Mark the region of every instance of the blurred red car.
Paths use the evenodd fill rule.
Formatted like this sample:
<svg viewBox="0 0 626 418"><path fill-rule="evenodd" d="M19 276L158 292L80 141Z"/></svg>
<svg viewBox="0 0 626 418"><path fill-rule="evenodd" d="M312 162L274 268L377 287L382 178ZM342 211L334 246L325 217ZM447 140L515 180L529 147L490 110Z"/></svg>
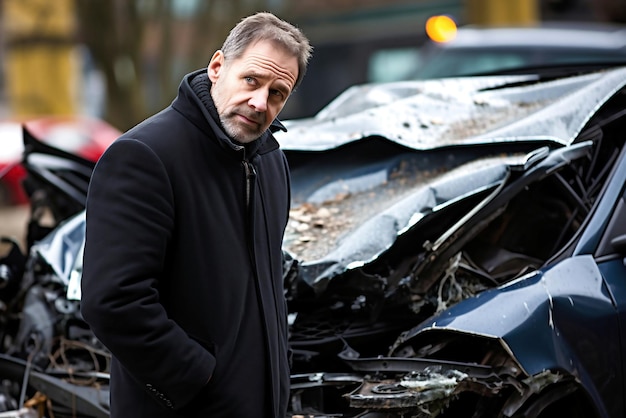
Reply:
<svg viewBox="0 0 626 418"><path fill-rule="evenodd" d="M0 121L0 206L7 205L17 205L29 203L21 184L26 173L20 164L24 147L22 135L22 126L25 125L30 132L39 139L44 142L92 161L96 161L104 151L122 132L106 122L98 119L84 116L63 117L55 116L30 119L25 121L13 120Z"/></svg>

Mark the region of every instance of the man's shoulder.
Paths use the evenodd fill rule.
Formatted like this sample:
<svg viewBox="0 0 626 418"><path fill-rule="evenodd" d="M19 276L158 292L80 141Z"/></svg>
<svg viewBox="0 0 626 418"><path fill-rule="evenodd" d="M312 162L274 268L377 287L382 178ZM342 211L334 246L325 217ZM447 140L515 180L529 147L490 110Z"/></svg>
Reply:
<svg viewBox="0 0 626 418"><path fill-rule="evenodd" d="M125 132L120 138L132 138L140 140L157 137L167 136L170 131L178 129L183 122L176 112L169 105L168 107L153 115L145 119Z"/></svg>
<svg viewBox="0 0 626 418"><path fill-rule="evenodd" d="M181 140L188 137L194 133L192 132L198 130L184 118L180 117L179 113L169 107L156 114L146 119L122 134L118 140L131 139L143 143L156 151L161 150L165 152L172 148L179 148L181 144Z"/></svg>

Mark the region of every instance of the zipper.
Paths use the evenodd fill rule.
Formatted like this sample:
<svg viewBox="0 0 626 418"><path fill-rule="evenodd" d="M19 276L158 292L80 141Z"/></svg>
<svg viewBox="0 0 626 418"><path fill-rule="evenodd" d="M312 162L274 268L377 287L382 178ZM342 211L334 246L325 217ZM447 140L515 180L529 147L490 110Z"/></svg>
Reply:
<svg viewBox="0 0 626 418"><path fill-rule="evenodd" d="M266 309L263 299L258 275L256 259L256 253L254 247L254 216L255 206L259 203L254 201L257 173L254 165L248 160L245 157L242 161L245 175L245 201L248 226L248 232L250 235L248 243L248 251L252 263L255 285L259 300L259 305L260 313L262 317L261 322L264 329L264 338L271 364L271 359L272 355L269 351L270 344L267 340L269 331L268 330L267 319L262 312ZM270 279L271 285L271 295L276 310L280 312L276 298L276 291L274 282ZM274 390L270 389L269 393L272 398L271 402L272 416L275 416L277 407L274 397ZM282 328L279 322L279 315L277 312L276 317L276 329L279 334ZM268 370L272 382L276 376L274 370ZM269 299L264 302L272 304Z"/></svg>
<svg viewBox="0 0 626 418"><path fill-rule="evenodd" d="M253 189L253 185L256 177L256 171L253 165L247 160L243 160L243 164L245 173L245 198L246 208L249 212L250 207L250 203L252 198L251 194Z"/></svg>

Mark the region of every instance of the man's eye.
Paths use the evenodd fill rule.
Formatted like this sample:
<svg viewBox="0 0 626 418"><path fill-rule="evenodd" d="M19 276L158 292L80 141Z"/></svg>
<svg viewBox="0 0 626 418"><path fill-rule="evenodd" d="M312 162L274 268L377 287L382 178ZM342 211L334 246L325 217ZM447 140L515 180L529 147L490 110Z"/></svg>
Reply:
<svg viewBox="0 0 626 418"><path fill-rule="evenodd" d="M253 77L244 77L245 82L249 84L253 84L255 80L254 79Z"/></svg>
<svg viewBox="0 0 626 418"><path fill-rule="evenodd" d="M278 90L273 89L275 90L270 90L270 94L274 96L281 97L283 96L282 92Z"/></svg>

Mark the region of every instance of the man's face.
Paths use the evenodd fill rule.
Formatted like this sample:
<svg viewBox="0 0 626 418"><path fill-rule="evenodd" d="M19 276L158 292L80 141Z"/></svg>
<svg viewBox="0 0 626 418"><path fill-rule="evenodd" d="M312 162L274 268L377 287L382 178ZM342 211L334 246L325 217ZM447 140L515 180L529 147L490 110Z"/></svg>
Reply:
<svg viewBox="0 0 626 418"><path fill-rule="evenodd" d="M241 143L247 143L259 138L281 111L293 89L298 73L298 62L296 57L291 55L281 48L268 41L260 41L249 46L241 57L225 62L223 53L217 50L208 66L208 76L212 83L211 94L226 133L233 139Z"/></svg>

